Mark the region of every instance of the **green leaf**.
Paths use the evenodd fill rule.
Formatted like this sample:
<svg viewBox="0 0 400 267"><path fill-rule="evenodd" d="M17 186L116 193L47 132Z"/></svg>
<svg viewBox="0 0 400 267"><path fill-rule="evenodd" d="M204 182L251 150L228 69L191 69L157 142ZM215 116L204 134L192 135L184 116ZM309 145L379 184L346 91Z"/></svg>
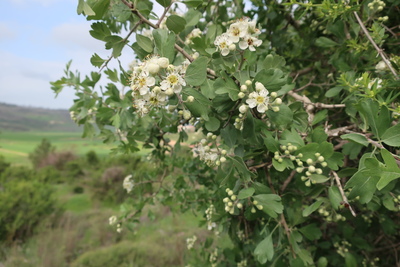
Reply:
<svg viewBox="0 0 400 267"><path fill-rule="evenodd" d="M362 145L364 146L368 146L369 144L369 143L366 137L363 135L356 133L349 133L351 134L347 134L341 135L341 138L345 140L349 140Z"/></svg>
<svg viewBox="0 0 400 267"><path fill-rule="evenodd" d="M329 178L323 175L319 174L313 174L310 176L313 183L323 183L329 180Z"/></svg>
<svg viewBox="0 0 400 267"><path fill-rule="evenodd" d="M367 99L359 103L358 108L360 112L365 118L372 131L376 137L380 139L384 133L390 126L391 119L388 109L383 105L379 111L379 104L371 99Z"/></svg>
<svg viewBox="0 0 400 267"><path fill-rule="evenodd" d="M91 25L92 30L89 31L90 35L94 38L103 41L105 41L106 37L111 36L111 32L107 25L108 24L106 24L102 22L96 22Z"/></svg>
<svg viewBox="0 0 400 267"><path fill-rule="evenodd" d="M201 0L186 0L182 2L186 5L186 6L196 8L204 2Z"/></svg>
<svg viewBox="0 0 400 267"><path fill-rule="evenodd" d="M272 133L266 130L264 131L263 132L265 136L264 139L264 143L268 150L269 151L273 153L280 150L280 147L278 142L272 135Z"/></svg>
<svg viewBox="0 0 400 267"><path fill-rule="evenodd" d="M169 58L169 62L173 62L175 55L175 34L172 32L168 32L168 30L164 29L156 29L152 31L153 35L155 46L157 50L156 53L160 56Z"/></svg>
<svg viewBox="0 0 400 267"><path fill-rule="evenodd" d="M313 126L322 121L325 120L328 112L326 109L316 113L312 122L312 124Z"/></svg>
<svg viewBox="0 0 400 267"><path fill-rule="evenodd" d="M105 14L108 10L110 5L110 0L99 0L95 1L90 1L92 10L95 13L90 15L89 15L85 12L86 15L88 15L88 20L98 20L102 19Z"/></svg>
<svg viewBox="0 0 400 267"><path fill-rule="evenodd" d="M393 146L399 147L400 145L400 123L396 124L396 125L389 128L383 133L382 138L382 142L383 142L388 145Z"/></svg>
<svg viewBox="0 0 400 267"><path fill-rule="evenodd" d="M277 214L281 214L283 211L284 207L281 202L281 198L278 195L274 194L261 194L253 196L254 200L257 200L259 204L263 206L263 210L261 210L273 218L277 218Z"/></svg>
<svg viewBox="0 0 400 267"><path fill-rule="evenodd" d="M359 266L357 265L357 261L356 259L351 253L347 252L345 254L345 267L355 267Z"/></svg>
<svg viewBox="0 0 400 267"><path fill-rule="evenodd" d="M208 131L213 132L218 130L220 126L220 122L217 118L213 117L210 117L208 121L205 122L205 126Z"/></svg>
<svg viewBox="0 0 400 267"><path fill-rule="evenodd" d="M258 72L254 78L254 81L262 83L266 88L267 90L272 91L276 91L280 89L286 82L286 78L283 73L281 69L272 68L274 69L267 69L269 70L263 69Z"/></svg>
<svg viewBox="0 0 400 267"><path fill-rule="evenodd" d="M286 62L284 58L280 56L276 55L272 55L270 54L268 55L267 55L263 62L263 66L267 71L267 69L276 68L278 69L284 66L285 66Z"/></svg>
<svg viewBox="0 0 400 267"><path fill-rule="evenodd" d="M340 193L339 188L336 186L332 186L328 189L328 193L329 199L333 208L336 210L338 210L340 206L342 201L342 197Z"/></svg>
<svg viewBox="0 0 400 267"><path fill-rule="evenodd" d="M106 60L102 59L100 56L95 53L91 58L90 61L93 66L97 67L101 67Z"/></svg>
<svg viewBox="0 0 400 267"><path fill-rule="evenodd" d="M317 227L315 223L304 226L298 230L308 239L312 241L320 239L322 237L322 233L319 227Z"/></svg>
<svg viewBox="0 0 400 267"><path fill-rule="evenodd" d="M207 76L207 65L209 60L208 58L204 56L200 56L200 57L193 61L188 67L185 75L185 79L188 84L192 86L198 86L202 85L205 81Z"/></svg>
<svg viewBox="0 0 400 267"><path fill-rule="evenodd" d="M206 97L210 99L214 99L216 95L213 86L215 81L210 79L206 79L204 83L201 85L200 89L202 94Z"/></svg>
<svg viewBox="0 0 400 267"><path fill-rule="evenodd" d="M353 187L348 197L350 199L354 198L358 196L360 197L360 203L365 204L371 201L372 197L376 190L376 185L379 180L379 176L375 176L370 174L370 169L364 168L354 174L346 184L345 189Z"/></svg>
<svg viewBox="0 0 400 267"><path fill-rule="evenodd" d="M256 258L259 263L264 264L268 261L272 261L274 254L274 250L272 238L272 234L270 234L262 241L258 244L254 251L254 255Z"/></svg>
<svg viewBox="0 0 400 267"><path fill-rule="evenodd" d="M171 0L157 0L155 1L161 5L161 6L166 7L170 6L171 4Z"/></svg>
<svg viewBox="0 0 400 267"><path fill-rule="evenodd" d="M339 86L335 86L337 87L334 87L328 90L325 94L326 97L334 97L338 95L343 89L343 87Z"/></svg>
<svg viewBox="0 0 400 267"><path fill-rule="evenodd" d="M238 94L240 91L238 87L232 79L230 78L225 79L219 78L215 81L214 85L214 89L216 94L224 94L228 93L228 94L232 101L236 101L239 99Z"/></svg>
<svg viewBox="0 0 400 267"><path fill-rule="evenodd" d="M186 25L186 21L184 18L177 15L171 15L167 17L166 24L169 30L170 30L177 34L181 32L185 29Z"/></svg>
<svg viewBox="0 0 400 267"><path fill-rule="evenodd" d="M320 200L319 200L315 202L309 206L308 206L303 210L302 215L303 217L307 217L312 213L317 210L324 201Z"/></svg>
<svg viewBox="0 0 400 267"><path fill-rule="evenodd" d="M254 188L250 187L248 188L242 189L239 193L237 198L240 199L244 199L250 197L254 194L255 190Z"/></svg>
<svg viewBox="0 0 400 267"><path fill-rule="evenodd" d="M185 17L184 17L186 21L186 27L189 27L197 25L199 21L203 14L198 11L193 9L189 9L185 14Z"/></svg>
<svg viewBox="0 0 400 267"><path fill-rule="evenodd" d="M201 117L205 120L208 121L209 119L208 114L210 110L209 107L211 103L206 97L196 90L192 88L185 88L182 92L186 99L189 96L193 96L195 101L191 102L185 101L185 105L193 115L197 117Z"/></svg>
<svg viewBox="0 0 400 267"><path fill-rule="evenodd" d="M151 53L153 50L153 43L150 38L149 38L145 36L140 34L136 34L136 40L139 46L144 50L149 53Z"/></svg>
<svg viewBox="0 0 400 267"><path fill-rule="evenodd" d="M229 160L230 159L237 170L238 172L244 180L245 181L250 181L253 174L248 169L242 158L238 156L232 156L234 157L228 156Z"/></svg>
<svg viewBox="0 0 400 267"><path fill-rule="evenodd" d="M334 41L326 37L318 37L320 38L316 39L316 42L315 42L317 46L326 48L333 47L338 45L339 44Z"/></svg>
<svg viewBox="0 0 400 267"><path fill-rule="evenodd" d="M269 118L270 118L271 122L275 123L277 125L285 126L293 122L293 113L291 109L286 105L284 104L282 104L278 107L281 109L277 112L275 112L271 110L268 110L266 113Z"/></svg>

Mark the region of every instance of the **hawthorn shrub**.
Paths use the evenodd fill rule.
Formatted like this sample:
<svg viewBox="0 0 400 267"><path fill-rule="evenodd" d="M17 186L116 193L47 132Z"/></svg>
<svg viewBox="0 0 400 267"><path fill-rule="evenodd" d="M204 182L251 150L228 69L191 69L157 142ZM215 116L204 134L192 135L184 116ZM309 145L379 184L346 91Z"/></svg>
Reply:
<svg viewBox="0 0 400 267"><path fill-rule="evenodd" d="M203 243L189 236L188 245L204 262L200 265L223 266L394 266L399 265L399 213L400 141L399 68L400 60L398 40L400 19L398 7L400 0L334 1L330 0L304 1L215 1L189 0L178 2L167 0L148 1L108 0L91 1L79 0L77 11L91 22L90 35L105 44L110 56L94 54L89 62L98 69L81 79L79 71L71 72L71 61L67 64L64 77L51 83L56 95L66 86L72 87L77 95L71 110L72 119L84 127L84 137L98 136L108 143L119 140L120 144L113 152L134 153L143 147L151 150L147 159L157 166L160 175L125 177L122 187L133 196L127 205L123 205L119 216L110 218L110 224L115 225L118 232L137 221L144 206L159 203L175 207L177 202L182 211L190 209L203 215L205 227L215 235ZM234 246L223 249L219 241L221 234L228 234ZM184 146L192 150L192 158L180 153ZM151 194L136 189L144 185L152 186ZM190 141L189 130L193 130L200 140ZM123 57L133 62L125 67L118 60ZM98 83L103 75L110 81L106 85ZM117 62L118 68L112 67L110 62Z"/></svg>

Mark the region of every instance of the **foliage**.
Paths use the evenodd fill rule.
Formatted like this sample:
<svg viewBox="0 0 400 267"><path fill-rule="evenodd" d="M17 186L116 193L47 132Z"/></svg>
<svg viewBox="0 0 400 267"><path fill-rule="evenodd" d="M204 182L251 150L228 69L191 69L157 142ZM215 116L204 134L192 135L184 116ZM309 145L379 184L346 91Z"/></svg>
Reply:
<svg viewBox="0 0 400 267"><path fill-rule="evenodd" d="M163 8L157 13L156 4L149 1L89 1L79 0L78 12L92 22L90 36L105 43L105 48L110 51L110 59L104 59L95 53L91 59L92 66L100 68L82 79L79 72L71 72L71 61L67 65L64 77L51 83L56 95L66 86L74 87L77 96L71 109L74 121L83 126L83 137L99 136L106 143L121 142L114 152L135 153L141 146L152 150L148 158L157 166L158 173L144 177L133 176L124 179L123 187L135 196L121 207L121 216L110 221L120 232L123 226L134 228L145 205L179 203L181 210L191 209L204 215L204 226L216 235L196 247L200 259L214 266L328 266L392 266L397 265L399 193L399 94L400 48L397 44L398 8L399 1L348 1L336 2L328 0L310 2L254 1L235 1L235 5L228 1L185 1L178 5L173 1L157 1ZM136 56L131 66L112 69L108 64L111 60L132 55L132 49ZM219 238L221 233L228 234L234 244L233 248L220 249ZM187 145L189 128L205 138ZM104 87L99 84L102 75L110 80ZM195 156L190 158L185 152L188 145ZM179 135L173 143L168 136L172 134ZM151 186L150 194L142 186Z"/></svg>
<svg viewBox="0 0 400 267"><path fill-rule="evenodd" d="M36 226L47 216L53 213L57 208L51 185L42 183L36 179L34 172L26 168L14 167L10 167L0 175L0 237L0 242L10 243L16 240L24 240L33 234Z"/></svg>
<svg viewBox="0 0 400 267"><path fill-rule="evenodd" d="M44 166L42 166L42 161L48 157L51 153L55 152L55 148L50 142L50 141L45 138L43 138L41 143L37 146L33 152L29 154L29 158L35 168L39 168Z"/></svg>

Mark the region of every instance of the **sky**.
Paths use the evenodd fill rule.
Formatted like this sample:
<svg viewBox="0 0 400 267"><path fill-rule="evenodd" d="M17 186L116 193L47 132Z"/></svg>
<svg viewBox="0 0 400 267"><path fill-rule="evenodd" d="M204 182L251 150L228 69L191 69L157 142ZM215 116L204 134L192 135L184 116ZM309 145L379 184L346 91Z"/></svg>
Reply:
<svg viewBox="0 0 400 267"><path fill-rule="evenodd" d="M73 105L74 91L70 88L65 88L56 98L51 88L50 81L54 81L62 77L67 61L72 60L71 70L79 69L81 76L98 70L90 64L90 58L96 52L103 58L109 57L110 51L104 49L104 43L91 37L89 33L91 22L86 20L84 16L77 14L76 9L78 0L0 0L0 9L2 13L0 17L0 102L25 106L55 109L68 109ZM128 64L133 58L133 54L131 59L125 57L122 62Z"/></svg>

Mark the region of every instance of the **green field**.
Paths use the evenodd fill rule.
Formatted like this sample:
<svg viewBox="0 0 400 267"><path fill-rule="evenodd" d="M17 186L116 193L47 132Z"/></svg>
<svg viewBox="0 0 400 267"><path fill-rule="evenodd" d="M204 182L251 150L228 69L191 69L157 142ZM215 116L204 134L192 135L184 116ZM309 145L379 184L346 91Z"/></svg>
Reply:
<svg viewBox="0 0 400 267"><path fill-rule="evenodd" d="M78 155L83 155L89 151L93 150L100 156L107 156L115 145L105 144L100 140L94 139L83 139L80 132L30 132L0 132L0 155L4 156L8 162L15 164L21 164L25 165L29 163L28 155L37 147L44 138L50 141L53 146L55 146L57 151L70 151Z"/></svg>

